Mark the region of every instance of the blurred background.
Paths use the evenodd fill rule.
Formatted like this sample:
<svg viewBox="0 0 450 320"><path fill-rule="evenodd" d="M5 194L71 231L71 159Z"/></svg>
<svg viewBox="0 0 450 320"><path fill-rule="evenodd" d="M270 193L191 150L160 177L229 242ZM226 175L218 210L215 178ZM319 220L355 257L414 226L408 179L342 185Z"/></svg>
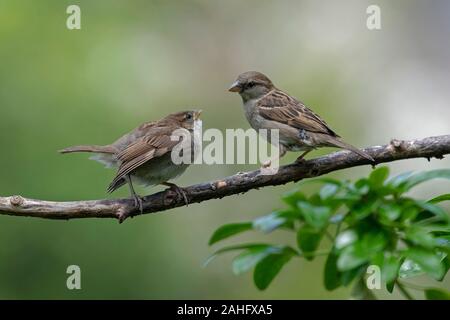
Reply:
<svg viewBox="0 0 450 320"><path fill-rule="evenodd" d="M171 112L193 107L203 109L203 128L248 128L238 95L227 92L227 88L239 73L250 70L263 71L281 88L300 99L318 113L348 142L361 147L388 143L391 138L410 139L450 133L450 2L446 1L270 1L266 0L118 1L64 1L0 0L0 196L19 194L26 197L58 201L128 197L126 187L109 196L105 191L115 172L87 159L87 154L59 155L56 150L75 144L107 144L145 121L158 119ZM94 219L59 221L0 216L0 298L127 299L332 299L348 297L350 288L327 292L322 285L323 260L290 262L266 291L260 292L253 285L250 274L233 276L230 265L233 255L221 257L203 269L202 264L213 250L207 243L212 232L221 224L252 219L282 206L279 197L295 185L289 184L131 219L120 225L113 219ZM256 169L259 165L194 165L176 182L182 186L215 179L243 171ZM389 164L392 173L450 167L450 158L428 162L424 159L400 161ZM436 181L417 188L414 195L425 199L450 190L448 181ZM69 291L66 287L66 267L73 264L81 266L82 290ZM366 28L366 7L371 4L380 5L382 30L371 31ZM277 243L291 243L292 235L280 232L268 235L250 234L241 236L236 240L258 240ZM75 3L81 7L81 30L68 30L66 7ZM368 174L372 168L365 166L335 172L329 176L352 179ZM312 152L309 157L330 153L332 148ZM298 155L293 153L285 157L281 163L292 162ZM155 189L138 189L142 195L160 191ZM390 299L400 297L379 292L378 296Z"/></svg>

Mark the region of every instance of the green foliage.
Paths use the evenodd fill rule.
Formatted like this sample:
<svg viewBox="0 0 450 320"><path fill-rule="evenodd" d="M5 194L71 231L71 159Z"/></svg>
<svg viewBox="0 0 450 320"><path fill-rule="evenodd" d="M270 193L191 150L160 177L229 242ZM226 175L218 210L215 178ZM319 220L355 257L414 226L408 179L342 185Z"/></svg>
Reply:
<svg viewBox="0 0 450 320"><path fill-rule="evenodd" d="M213 254L212 258L225 252L240 250L241 252L232 263L234 273L238 274L254 269L254 284L261 290L266 289L285 264L294 257L312 260L319 255L326 255L324 270L324 285L327 290L333 290L354 283L353 293L355 297L374 298L364 284L368 267L372 265L378 266L381 273L381 281L391 293L397 283L401 291L410 299L406 289L399 283L405 279L425 274L438 281L442 281L449 268L450 240L450 219L445 210L437 204L450 199L450 194L443 194L428 201L416 200L405 194L419 184L434 178L443 178L450 179L450 170L437 170L413 174L405 173L388 179L389 171L388 167L381 167L372 171L369 177L360 179L354 183L325 178L312 180L321 184L320 190L308 196L301 191L303 185L311 181L301 183L299 188L283 196L282 199L287 208L256 219L251 222L228 224L221 227L211 236L210 245L247 230L257 230L268 233L278 229L284 229L295 234L297 248L286 245L252 244L227 247L220 249ZM429 299L441 299L450 297L443 289L425 289L425 296ZM319 249L326 246L326 250Z"/></svg>
<svg viewBox="0 0 450 320"><path fill-rule="evenodd" d="M236 234L252 229L252 223L236 223L234 224L228 224L223 226L216 230L211 238L210 237L209 245L211 245L219 241L227 238Z"/></svg>
<svg viewBox="0 0 450 320"><path fill-rule="evenodd" d="M425 290L425 297L429 300L450 300L450 293L442 289L436 288L430 288Z"/></svg>

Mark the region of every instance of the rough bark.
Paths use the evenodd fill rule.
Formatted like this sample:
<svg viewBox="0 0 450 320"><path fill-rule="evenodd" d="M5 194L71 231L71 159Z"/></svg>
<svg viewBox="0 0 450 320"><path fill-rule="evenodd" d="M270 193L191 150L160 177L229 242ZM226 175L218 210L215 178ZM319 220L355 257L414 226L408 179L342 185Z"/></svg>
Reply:
<svg viewBox="0 0 450 320"><path fill-rule="evenodd" d="M273 175L262 175L259 170L243 173L239 173L222 179L198 184L183 188L186 194L190 204L197 203L212 199L218 199L228 196L244 193L250 190L268 186L275 186L303 179L316 177L337 170L371 164L370 162L354 153L346 151L340 151L325 156L280 167L277 173ZM29 199L17 195L9 197L0 197L0 214L27 217L37 217L49 219L104 218L115 218L122 222L126 217L141 214L134 206L134 201L129 199L57 202ZM399 140L392 140L388 145L368 147L363 149L375 159L376 164L412 158L441 159L445 155L450 153L450 135L439 136L407 141ZM158 212L185 205L184 198L170 190L166 190L144 197L144 213Z"/></svg>

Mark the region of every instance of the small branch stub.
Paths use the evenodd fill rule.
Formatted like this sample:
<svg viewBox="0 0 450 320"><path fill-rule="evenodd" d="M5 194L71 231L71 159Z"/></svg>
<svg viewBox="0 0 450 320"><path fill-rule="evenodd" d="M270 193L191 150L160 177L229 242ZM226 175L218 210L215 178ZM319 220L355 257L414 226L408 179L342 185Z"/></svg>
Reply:
<svg viewBox="0 0 450 320"><path fill-rule="evenodd" d="M10 200L11 205L15 207L21 206L23 204L24 200L21 196L17 195L15 195L11 197Z"/></svg>
<svg viewBox="0 0 450 320"><path fill-rule="evenodd" d="M404 149L404 143L406 143L402 140L393 139L391 141L391 145L398 151L402 151L400 150Z"/></svg>

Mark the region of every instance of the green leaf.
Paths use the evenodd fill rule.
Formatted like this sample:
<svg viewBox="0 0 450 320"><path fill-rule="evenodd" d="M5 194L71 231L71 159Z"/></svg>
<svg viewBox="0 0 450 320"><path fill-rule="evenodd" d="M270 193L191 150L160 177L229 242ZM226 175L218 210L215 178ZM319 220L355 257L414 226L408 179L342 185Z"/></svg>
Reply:
<svg viewBox="0 0 450 320"><path fill-rule="evenodd" d="M400 259L396 257L390 252L380 251L374 257L371 262L371 265L379 266L381 273L381 279L384 283L389 284L393 282L397 279L400 266Z"/></svg>
<svg viewBox="0 0 450 320"><path fill-rule="evenodd" d="M440 207L437 205L430 203L417 200L414 200L415 204L422 209L426 211L431 213L437 217L438 217L443 221L447 222L449 221L449 217L445 210Z"/></svg>
<svg viewBox="0 0 450 320"><path fill-rule="evenodd" d="M394 203L385 203L378 208L378 212L380 216L380 218L390 222L394 221L400 217L402 210L402 209L398 204Z"/></svg>
<svg viewBox="0 0 450 320"><path fill-rule="evenodd" d="M398 278L400 275L400 268L404 260L404 257L395 257L392 253L388 252L383 253L382 273L382 280L385 282L387 291L390 293L392 293Z"/></svg>
<svg viewBox="0 0 450 320"><path fill-rule="evenodd" d="M258 289L262 290L266 289L282 268L294 255L295 251L287 249L281 253L271 254L266 257L259 262L255 267L253 279L255 284Z"/></svg>
<svg viewBox="0 0 450 320"><path fill-rule="evenodd" d="M370 188L369 180L366 178L362 178L358 180L353 184L354 185L350 184L347 186L350 192L351 193L359 196L358 197L358 198L365 195L369 192Z"/></svg>
<svg viewBox="0 0 450 320"><path fill-rule="evenodd" d="M441 262L441 258L437 254L432 251L427 250L419 248L409 248L405 253L406 257L407 257L418 264L422 270L428 274L433 278L437 280L441 279L445 272L444 266Z"/></svg>
<svg viewBox="0 0 450 320"><path fill-rule="evenodd" d="M437 247L446 248L450 249L450 235L443 235L435 238L435 244Z"/></svg>
<svg viewBox="0 0 450 320"><path fill-rule="evenodd" d="M369 177L369 183L372 188L376 189L382 186L387 178L389 174L389 168L385 166L376 169L372 171Z"/></svg>
<svg viewBox="0 0 450 320"><path fill-rule="evenodd" d="M447 201L450 200L450 194L444 194L442 195L441 195L427 201L428 203L432 203L433 204L438 203L443 201Z"/></svg>
<svg viewBox="0 0 450 320"><path fill-rule="evenodd" d="M282 251L282 248L276 247L255 247L257 248L252 248L245 251L236 257L233 261L232 266L233 272L237 275L244 273L252 268L263 259L269 255L273 253L278 253Z"/></svg>
<svg viewBox="0 0 450 320"><path fill-rule="evenodd" d="M370 234L365 234L361 240L355 243L344 248L341 253L338 259L337 266L340 271L347 271L357 267L367 262L375 255L379 252L383 250L386 244L386 240L383 234L377 233L368 233Z"/></svg>
<svg viewBox="0 0 450 320"><path fill-rule="evenodd" d="M443 275L441 279L438 279L438 281L443 281L447 273L450 268L450 256L447 254L442 261L442 262L444 266L444 270L445 270Z"/></svg>
<svg viewBox="0 0 450 320"><path fill-rule="evenodd" d="M427 300L450 300L450 292L447 291L443 289L437 288L430 288L425 290L425 296Z"/></svg>
<svg viewBox="0 0 450 320"><path fill-rule="evenodd" d="M418 173L413 175L409 177L402 183L399 186L402 192L405 192L409 190L415 186L419 184L432 179L439 178L450 179L450 169L436 169L438 170L434 170L423 172Z"/></svg>
<svg viewBox="0 0 450 320"><path fill-rule="evenodd" d="M396 189L397 188L407 180L413 173L412 171L407 171L409 172L405 172L391 178L387 180L386 185L390 186L392 189Z"/></svg>
<svg viewBox="0 0 450 320"><path fill-rule="evenodd" d="M365 189L367 192L369 189L369 179L365 178L360 178L355 182L354 187L357 189Z"/></svg>
<svg viewBox="0 0 450 320"><path fill-rule="evenodd" d="M325 263L324 274L324 285L326 289L330 291L335 289L341 286L341 274L337 268L337 262L338 256L333 252L329 254Z"/></svg>
<svg viewBox="0 0 450 320"><path fill-rule="evenodd" d="M345 218L345 214L336 214L331 217L330 216L329 222L333 224L340 224Z"/></svg>
<svg viewBox="0 0 450 320"><path fill-rule="evenodd" d="M399 272L399 277L403 279L414 277L420 275L424 273L421 267L415 262L410 259L405 259L403 263L401 265Z"/></svg>
<svg viewBox="0 0 450 320"><path fill-rule="evenodd" d="M356 232L353 230L349 229L342 232L338 234L335 240L335 248L339 250L345 247L354 243L358 240L358 236Z"/></svg>
<svg viewBox="0 0 450 320"><path fill-rule="evenodd" d="M332 199L332 201L341 204L345 204L350 205L360 200L361 195L352 192L348 192L344 194L336 194ZM330 202L330 199L328 199L327 203Z"/></svg>
<svg viewBox="0 0 450 320"><path fill-rule="evenodd" d="M265 233L267 233L271 232L276 229L280 226L284 224L287 220L286 218L281 217L277 214L276 213L272 213L272 214L258 218L253 221L253 228L261 231Z"/></svg>
<svg viewBox="0 0 450 320"><path fill-rule="evenodd" d="M298 188L297 189L289 192L285 194L281 197L282 201L294 208L297 209L297 202L300 201L304 201L307 199L305 195L301 192L300 192Z"/></svg>
<svg viewBox="0 0 450 320"><path fill-rule="evenodd" d="M287 210L281 210L273 212L271 214L264 216L258 218L253 221L253 228L261 231L265 233L269 233L278 228L282 226L286 226L288 221L291 221L300 217L299 213L289 209Z"/></svg>
<svg viewBox="0 0 450 320"><path fill-rule="evenodd" d="M339 190L339 185L333 184L327 184L321 188L319 194L321 198L321 199L325 200L330 198L334 196Z"/></svg>
<svg viewBox="0 0 450 320"><path fill-rule="evenodd" d="M416 227L412 227L407 229L405 233L405 238L410 241L414 244L421 246L428 249L432 249L435 246L436 242L433 236L426 230L422 228Z"/></svg>
<svg viewBox="0 0 450 320"><path fill-rule="evenodd" d="M361 300L376 300L376 298L372 291L368 288L364 280L364 278L360 278L355 284L352 289L351 294L352 299Z"/></svg>
<svg viewBox="0 0 450 320"><path fill-rule="evenodd" d="M355 279L360 277L366 272L367 266L366 264L365 264L361 266L341 273L341 280L340 280L343 286L347 286Z"/></svg>
<svg viewBox="0 0 450 320"><path fill-rule="evenodd" d="M313 206L320 206L324 205L324 204L318 193L313 193L306 202Z"/></svg>
<svg viewBox="0 0 450 320"><path fill-rule="evenodd" d="M408 224L412 221L416 219L416 218L419 213L419 208L418 210L417 206L405 206L407 207L403 207L401 214L401 218L400 220L404 223L408 223Z"/></svg>
<svg viewBox="0 0 450 320"><path fill-rule="evenodd" d="M209 245L211 245L217 242L242 232L253 229L252 228L252 224L251 222L248 222L244 223L239 223L227 224L220 227L215 231L209 241Z"/></svg>
<svg viewBox="0 0 450 320"><path fill-rule="evenodd" d="M304 256L307 260L311 260L315 257L314 252L318 247L323 236L323 232L319 232L313 227L309 225L305 224L298 230L297 235L297 243L299 248L301 249Z"/></svg>
<svg viewBox="0 0 450 320"><path fill-rule="evenodd" d="M397 257L390 255L392 256L385 256L383 262L381 269L382 274L382 278L385 283L389 283L394 282L395 279L397 279L400 266L400 261Z"/></svg>
<svg viewBox="0 0 450 320"><path fill-rule="evenodd" d="M357 202L352 205L349 209L350 209L350 213L348 216L348 218L350 222L356 222L361 220L365 218L371 214L372 212L376 211L378 206L381 202L374 196L372 196L368 198L364 198Z"/></svg>
<svg viewBox="0 0 450 320"><path fill-rule="evenodd" d="M307 224L317 229L323 229L328 225L329 221L328 221L332 213L330 207L320 206L314 206L307 202L303 201L298 201L297 205L301 212L301 213Z"/></svg>
<svg viewBox="0 0 450 320"><path fill-rule="evenodd" d="M211 255L207 258L203 265L203 267L205 267L213 260L219 255L225 253L232 251L247 249L266 248L271 247L273 246L269 244L259 243L252 243L248 244L243 244L230 246L222 248L216 251Z"/></svg>
<svg viewBox="0 0 450 320"><path fill-rule="evenodd" d="M432 232L436 234L434 235L441 237L441 236L450 235L450 227L449 225L437 224L424 224L423 222L419 222L415 224L426 230L429 232Z"/></svg>
<svg viewBox="0 0 450 320"><path fill-rule="evenodd" d="M368 254L361 249L361 247L355 244L356 245L349 246L343 249L339 257L337 262L338 270L343 271L347 271L357 267L367 262L370 258Z"/></svg>
<svg viewBox="0 0 450 320"><path fill-rule="evenodd" d="M386 283L386 288L389 293L392 293L395 286L395 281L390 281L392 282Z"/></svg>

